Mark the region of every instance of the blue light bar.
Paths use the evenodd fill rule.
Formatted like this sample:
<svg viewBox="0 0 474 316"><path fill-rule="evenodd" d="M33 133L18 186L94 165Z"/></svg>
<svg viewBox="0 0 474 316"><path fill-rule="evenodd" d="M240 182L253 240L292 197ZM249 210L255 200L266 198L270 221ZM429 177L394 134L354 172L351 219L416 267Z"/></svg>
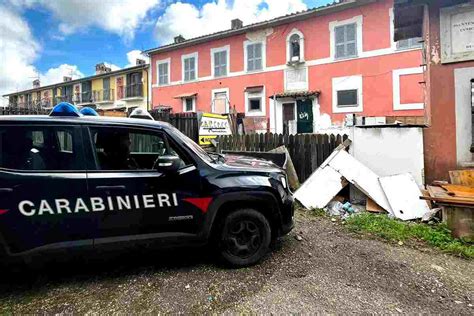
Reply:
<svg viewBox="0 0 474 316"><path fill-rule="evenodd" d="M54 107L49 115L52 116L58 116L77 117L82 116L82 115L75 106L70 103L66 102L61 102Z"/></svg>
<svg viewBox="0 0 474 316"><path fill-rule="evenodd" d="M83 107L80 111L81 114L85 116L99 116L99 115L93 108L89 107Z"/></svg>

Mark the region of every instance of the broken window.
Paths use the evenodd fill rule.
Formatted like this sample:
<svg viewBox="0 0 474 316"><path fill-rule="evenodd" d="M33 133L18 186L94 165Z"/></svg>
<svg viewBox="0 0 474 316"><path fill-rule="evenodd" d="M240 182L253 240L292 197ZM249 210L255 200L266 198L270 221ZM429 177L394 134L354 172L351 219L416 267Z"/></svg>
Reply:
<svg viewBox="0 0 474 316"><path fill-rule="evenodd" d="M416 38L412 38L401 40L396 42L396 46L398 50L410 49L415 48L421 48L422 46L422 38L420 37L414 37Z"/></svg>

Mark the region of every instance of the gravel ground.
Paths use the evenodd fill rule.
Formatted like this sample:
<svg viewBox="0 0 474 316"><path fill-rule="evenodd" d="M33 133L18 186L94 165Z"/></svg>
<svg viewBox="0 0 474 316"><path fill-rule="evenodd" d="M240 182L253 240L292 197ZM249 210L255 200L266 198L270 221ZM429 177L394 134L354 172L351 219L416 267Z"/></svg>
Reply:
<svg viewBox="0 0 474 316"><path fill-rule="evenodd" d="M254 267L236 270L228 270L217 266L207 251L183 249L171 252L132 252L108 255L101 259L84 256L73 260L49 262L35 272L2 275L0 287L0 314L63 313L97 313L101 314L138 312L145 313L272 313L276 314L299 313L413 313L474 314L474 262L447 255L428 249L413 249L369 239L361 239L348 233L342 226L327 219L314 217L300 212L297 216L297 225L294 231L280 242L264 262ZM296 235L301 236L303 240L297 241Z"/></svg>

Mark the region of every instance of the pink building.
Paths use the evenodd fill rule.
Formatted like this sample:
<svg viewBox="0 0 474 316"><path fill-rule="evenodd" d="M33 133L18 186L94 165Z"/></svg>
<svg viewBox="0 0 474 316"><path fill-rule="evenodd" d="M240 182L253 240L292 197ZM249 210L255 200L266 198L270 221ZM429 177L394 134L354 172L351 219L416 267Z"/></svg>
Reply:
<svg viewBox="0 0 474 316"><path fill-rule="evenodd" d="M152 107L170 106L174 112L198 111L218 113L227 113L232 108L260 122L261 129L273 132L312 132L330 125L342 125L348 113L364 116L424 116L423 77L421 43L419 38L393 42L393 0L347 0L340 3L284 16L267 21L245 26L238 20L229 21L231 29L187 40L177 35L174 43L145 51L151 56L152 94Z"/></svg>

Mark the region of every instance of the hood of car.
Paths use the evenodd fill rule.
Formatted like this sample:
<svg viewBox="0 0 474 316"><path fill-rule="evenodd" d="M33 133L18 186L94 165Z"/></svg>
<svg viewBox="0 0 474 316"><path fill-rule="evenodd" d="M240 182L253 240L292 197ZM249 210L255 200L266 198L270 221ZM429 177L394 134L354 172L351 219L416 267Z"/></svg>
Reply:
<svg viewBox="0 0 474 316"><path fill-rule="evenodd" d="M280 172L283 170L272 162L267 160L258 158L240 155L226 154L224 156L224 160L223 165L227 167L239 169L245 169L254 171L271 172Z"/></svg>

